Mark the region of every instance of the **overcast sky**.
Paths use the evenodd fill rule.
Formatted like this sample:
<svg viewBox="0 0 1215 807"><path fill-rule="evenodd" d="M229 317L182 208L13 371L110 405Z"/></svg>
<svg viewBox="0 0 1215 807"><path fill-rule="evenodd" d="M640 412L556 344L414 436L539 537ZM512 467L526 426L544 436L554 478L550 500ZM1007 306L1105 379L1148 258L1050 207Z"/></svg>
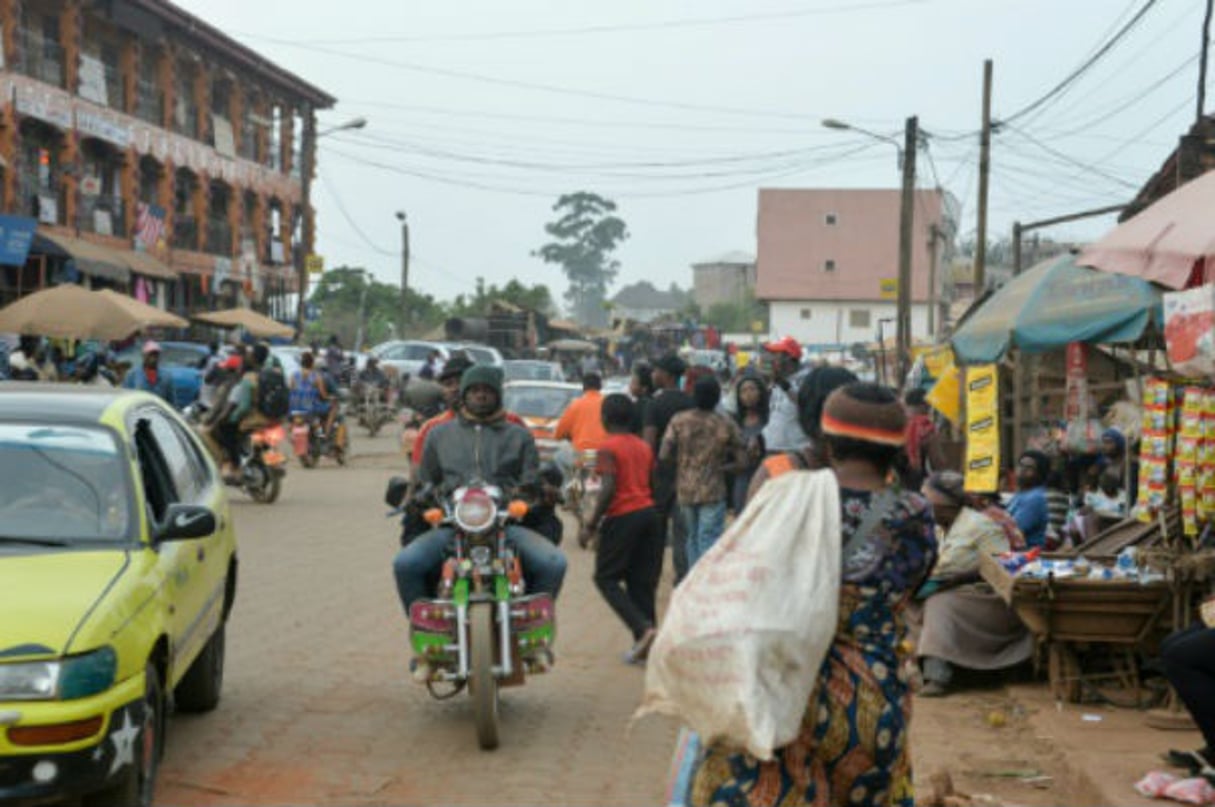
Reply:
<svg viewBox="0 0 1215 807"><path fill-rule="evenodd" d="M444 299L471 290L477 276L548 283L558 296L565 286L559 270L532 257L558 194L587 189L615 199L632 235L619 252L622 268L616 287L641 279L689 286L692 263L730 250L754 252L758 187L896 187L900 181L893 146L820 126L826 116L900 138L905 117L916 113L927 134L931 161L920 154L920 186L945 186L963 203L962 235L974 233L983 58L994 59L993 117L1016 119L993 140L990 238L1006 234L1014 220L1028 221L1126 201L1159 165L1194 119L1203 4L1195 0L1157 0L1134 26L1066 91L1017 116L1071 74L1146 4L1147 0L623 0L609 4L570 0L448 0L442 3L360 0L331 3L174 0L340 100L320 117L322 130L359 115L370 121L363 131L322 137L316 199L319 245L328 266L363 265L386 282L399 283L400 230L394 211L408 211L412 238L411 286ZM1114 221L1105 217L1050 230L1055 238L1093 238Z"/></svg>

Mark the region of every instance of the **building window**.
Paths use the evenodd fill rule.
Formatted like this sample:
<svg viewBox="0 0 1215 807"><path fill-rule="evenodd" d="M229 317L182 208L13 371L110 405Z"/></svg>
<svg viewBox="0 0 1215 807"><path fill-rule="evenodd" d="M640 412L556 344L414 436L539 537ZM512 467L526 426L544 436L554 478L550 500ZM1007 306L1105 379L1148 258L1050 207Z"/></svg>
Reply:
<svg viewBox="0 0 1215 807"><path fill-rule="evenodd" d="M80 181L80 195L77 226L84 231L103 235L126 237L126 221L121 193L121 173L124 159L123 153L108 143L92 138L82 140L83 174Z"/></svg>
<svg viewBox="0 0 1215 807"><path fill-rule="evenodd" d="M194 195L198 186L198 177L188 169L182 168L176 171L173 225L173 247L181 249L194 250L198 248L197 240L198 224L194 211Z"/></svg>
<svg viewBox="0 0 1215 807"><path fill-rule="evenodd" d="M824 261L823 270L829 272L834 272L836 268L836 263L834 259L828 259Z"/></svg>
<svg viewBox="0 0 1215 807"><path fill-rule="evenodd" d="M837 213L826 213L824 219L824 223L828 226L833 226L837 224Z"/></svg>
<svg viewBox="0 0 1215 807"><path fill-rule="evenodd" d="M812 310L808 308L802 308L800 311L800 318L803 320L807 320L811 319Z"/></svg>
<svg viewBox="0 0 1215 807"><path fill-rule="evenodd" d="M871 325L871 318L869 310L859 309L853 309L849 311L849 327L860 329L868 329Z"/></svg>
<svg viewBox="0 0 1215 807"><path fill-rule="evenodd" d="M139 73L136 84L135 114L140 118L159 127L163 125L164 96L157 77L159 61L158 53L150 47L145 47L140 51Z"/></svg>
<svg viewBox="0 0 1215 807"><path fill-rule="evenodd" d="M19 69L26 75L57 87L62 87L64 80L64 53L59 41L60 37L59 23L56 17L48 15L36 20L31 28L19 28L17 34L19 53Z"/></svg>
<svg viewBox="0 0 1215 807"><path fill-rule="evenodd" d="M28 117L20 125L20 151L18 155L17 186L22 213L35 218L46 224L65 224L60 164L59 156L63 146L63 135L59 130Z"/></svg>

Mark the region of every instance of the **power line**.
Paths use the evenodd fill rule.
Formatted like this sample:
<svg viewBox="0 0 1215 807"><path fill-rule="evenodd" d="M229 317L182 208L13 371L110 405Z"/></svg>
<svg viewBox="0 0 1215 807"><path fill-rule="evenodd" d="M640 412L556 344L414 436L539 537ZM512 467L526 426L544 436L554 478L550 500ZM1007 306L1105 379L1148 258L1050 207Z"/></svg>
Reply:
<svg viewBox="0 0 1215 807"><path fill-rule="evenodd" d="M370 239L350 214L336 191L326 179L324 174L317 173L321 183L326 189L338 208L340 212L352 229L365 243L371 249L382 256L397 257L399 253L382 248Z"/></svg>
<svg viewBox="0 0 1215 807"><path fill-rule="evenodd" d="M653 107L736 115L779 118L793 120L813 120L816 116L807 114L758 109L707 105L651 99L510 79L464 71L437 67L410 62L397 61L366 55L301 44L286 40L267 39L278 44L364 63L374 64L406 71L527 90Z"/></svg>
<svg viewBox="0 0 1215 807"><path fill-rule="evenodd" d="M868 11L924 4L930 0L877 0L873 2L814 7L767 13L681 19L644 23L609 24L564 28L428 35L400 34L347 38L293 40L294 44L312 45L478 41L509 39L527 39L671 29L745 23L755 23L804 17ZM286 41L262 35L243 33L247 37L282 43Z"/></svg>
<svg viewBox="0 0 1215 807"><path fill-rule="evenodd" d="M1076 81L1090 69L1137 25L1158 0L1147 0L1127 22L1089 57L1057 84L1040 97L1010 115L1002 117L999 123L1006 124L1021 118L1046 104L1063 93Z"/></svg>
<svg viewBox="0 0 1215 807"><path fill-rule="evenodd" d="M1019 128L1009 126L1007 127L1039 148L1061 160L1094 175L1102 177L1125 187L1137 190L1139 186L1134 183L1116 176L1092 165L1084 163L1069 155L1043 143Z"/></svg>

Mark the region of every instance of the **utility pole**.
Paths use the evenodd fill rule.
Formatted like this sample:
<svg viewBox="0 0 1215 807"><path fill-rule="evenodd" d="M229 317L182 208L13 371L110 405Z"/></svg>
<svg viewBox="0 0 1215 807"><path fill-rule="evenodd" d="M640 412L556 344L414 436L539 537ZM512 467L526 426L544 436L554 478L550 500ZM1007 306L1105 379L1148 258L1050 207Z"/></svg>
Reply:
<svg viewBox="0 0 1215 807"><path fill-rule="evenodd" d="M310 194L312 176L315 170L316 130L315 113L310 107L303 116L303 128L301 142L301 190L302 218L300 243L293 245L293 258L297 276L297 338L303 340L306 318L306 301L308 282L306 262L313 249L314 239L314 217Z"/></svg>
<svg viewBox="0 0 1215 807"><path fill-rule="evenodd" d="M912 240L916 167L916 159L918 147L918 118L914 115L906 120L903 154L903 177L899 237L899 255L896 327L896 343L898 375L895 386L901 388L909 369L911 340L911 288Z"/></svg>
<svg viewBox="0 0 1215 807"><path fill-rule="evenodd" d="M937 332L936 325L939 305L938 298L937 262L938 254L937 243L939 238L945 235L934 222L929 227L929 299L928 322L928 332L931 337L935 338Z"/></svg>
<svg viewBox="0 0 1215 807"><path fill-rule="evenodd" d="M990 159L991 119L992 59L984 60L981 138L980 144L979 183L977 210L977 229L974 274L974 284L976 298L982 294L985 288L986 244Z"/></svg>
<svg viewBox="0 0 1215 807"><path fill-rule="evenodd" d="M401 232L402 244L401 261L400 320L401 326L399 336L403 338L405 334L405 329L409 319L408 303L407 299L410 255L409 228L404 211L397 211L396 216L401 223Z"/></svg>
<svg viewBox="0 0 1215 807"><path fill-rule="evenodd" d="M1013 262L1013 273L1014 277L1020 275L1022 268L1022 226L1021 222L1017 221L1013 223L1012 236Z"/></svg>
<svg viewBox="0 0 1215 807"><path fill-rule="evenodd" d="M363 345L365 331L366 313L366 302L371 279L368 272L364 271L359 272L363 282L363 287L361 291L358 313L358 326L354 350L357 353L361 353Z"/></svg>
<svg viewBox="0 0 1215 807"><path fill-rule="evenodd" d="M1203 28L1203 36L1201 48L1200 69L1197 93L1197 107L1196 122L1201 123L1204 114L1208 60L1208 55L1213 8L1215 0L1207 0Z"/></svg>

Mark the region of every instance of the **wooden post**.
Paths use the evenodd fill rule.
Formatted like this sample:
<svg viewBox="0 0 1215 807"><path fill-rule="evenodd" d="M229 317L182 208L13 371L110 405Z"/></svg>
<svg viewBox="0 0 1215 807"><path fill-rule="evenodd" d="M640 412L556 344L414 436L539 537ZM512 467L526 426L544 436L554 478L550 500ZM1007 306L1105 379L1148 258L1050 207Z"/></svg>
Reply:
<svg viewBox="0 0 1215 807"><path fill-rule="evenodd" d="M986 283L985 267L986 263L986 238L990 164L992 70L992 59L984 60L982 111L980 146L979 185L977 208L977 231L974 273L974 283L976 299L983 294Z"/></svg>

